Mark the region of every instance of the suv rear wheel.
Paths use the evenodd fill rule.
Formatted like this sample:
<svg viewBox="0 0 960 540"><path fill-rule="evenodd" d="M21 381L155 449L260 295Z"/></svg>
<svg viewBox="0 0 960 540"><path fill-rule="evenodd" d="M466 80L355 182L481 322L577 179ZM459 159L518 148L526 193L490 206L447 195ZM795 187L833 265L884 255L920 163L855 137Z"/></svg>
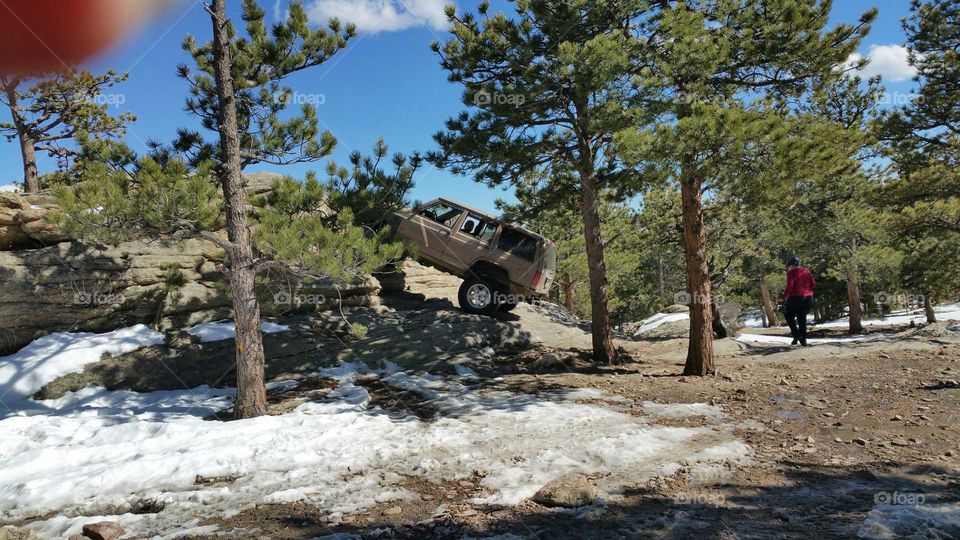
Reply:
<svg viewBox="0 0 960 540"><path fill-rule="evenodd" d="M499 286L495 281L480 277L472 276L465 279L460 288L458 294L458 299L461 309L467 313L474 314L491 315L496 311L498 306L495 300L498 294Z"/></svg>

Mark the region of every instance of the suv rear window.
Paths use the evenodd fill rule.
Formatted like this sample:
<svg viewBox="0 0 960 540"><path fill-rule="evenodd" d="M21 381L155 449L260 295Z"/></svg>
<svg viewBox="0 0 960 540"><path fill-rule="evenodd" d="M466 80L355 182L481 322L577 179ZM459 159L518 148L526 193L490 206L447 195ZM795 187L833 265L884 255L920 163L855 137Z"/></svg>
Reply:
<svg viewBox="0 0 960 540"><path fill-rule="evenodd" d="M431 220L442 224L448 227L452 227L462 212L462 209L443 203L438 203L419 210L419 215L423 216Z"/></svg>
<svg viewBox="0 0 960 540"><path fill-rule="evenodd" d="M504 228L502 232L497 245L497 249L522 258L531 262L535 261L537 249L537 240L534 238L514 229Z"/></svg>

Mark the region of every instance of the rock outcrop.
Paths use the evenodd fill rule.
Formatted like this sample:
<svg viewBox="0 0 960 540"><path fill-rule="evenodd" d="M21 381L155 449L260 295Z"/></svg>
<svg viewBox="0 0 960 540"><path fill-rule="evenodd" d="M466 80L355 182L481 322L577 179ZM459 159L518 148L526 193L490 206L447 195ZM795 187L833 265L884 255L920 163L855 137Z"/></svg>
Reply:
<svg viewBox="0 0 960 540"><path fill-rule="evenodd" d="M138 323L151 324L163 330L232 317L231 302L227 280L216 266L226 258L221 250L212 244L201 240L189 240L173 243L136 241L107 246L65 238L46 217L57 206L49 195L1 192L0 197L0 356L15 351L39 336L58 331L86 331L101 332ZM337 284L325 279L272 280L257 287L262 309L266 315L329 309L336 306L376 306L381 285L374 277L361 277L348 284ZM265 194L279 174L255 174L246 177L248 190L253 195Z"/></svg>
<svg viewBox="0 0 960 540"><path fill-rule="evenodd" d="M444 299L456 304L458 291L462 282L461 278L422 264L413 260L406 260L400 265L387 271L374 274L382 286L383 294L389 294L399 292L405 292L427 296L436 299Z"/></svg>
<svg viewBox="0 0 960 540"><path fill-rule="evenodd" d="M39 194L21 194L10 192L0 192L0 250L24 249L39 247L64 240L67 238L58 232L55 226L46 219L46 214L55 207L53 199L47 195Z"/></svg>
<svg viewBox="0 0 960 540"><path fill-rule="evenodd" d="M210 244L195 240L188 240L177 244L165 245L159 243L127 242L114 247L78 242L63 242L44 248L28 250L0 251L0 352L16 350L37 337L54 331L105 331L138 323L154 324L160 327L172 327L230 316L230 303L225 284L215 265L220 253Z"/></svg>

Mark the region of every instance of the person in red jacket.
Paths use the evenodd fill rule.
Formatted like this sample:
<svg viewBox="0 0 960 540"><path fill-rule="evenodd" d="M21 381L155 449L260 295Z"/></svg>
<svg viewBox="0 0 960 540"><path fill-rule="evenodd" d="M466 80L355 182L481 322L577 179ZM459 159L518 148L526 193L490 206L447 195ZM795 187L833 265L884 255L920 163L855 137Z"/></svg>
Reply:
<svg viewBox="0 0 960 540"><path fill-rule="evenodd" d="M816 283L814 278L809 270L800 266L801 262L798 257L791 257L787 263L787 286L782 296L785 303L786 318L793 337L792 345L799 343L803 347L807 346L807 315L813 307L814 291Z"/></svg>

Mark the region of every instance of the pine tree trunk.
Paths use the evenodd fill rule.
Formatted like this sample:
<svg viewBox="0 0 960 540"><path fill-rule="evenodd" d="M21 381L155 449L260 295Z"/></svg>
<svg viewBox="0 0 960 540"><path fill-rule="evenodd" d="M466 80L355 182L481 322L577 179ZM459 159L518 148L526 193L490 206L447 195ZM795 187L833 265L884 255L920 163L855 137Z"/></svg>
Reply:
<svg viewBox="0 0 960 540"><path fill-rule="evenodd" d="M563 305L568 312L573 313L574 311L574 286L573 281L569 274L565 273L562 281L563 295Z"/></svg>
<svg viewBox="0 0 960 540"><path fill-rule="evenodd" d="M17 132L22 159L24 191L28 193L36 193L40 191L39 178L35 150L35 143L32 137L27 133L20 114L16 89L18 83L12 82L5 84L4 87L14 126Z"/></svg>
<svg viewBox="0 0 960 540"><path fill-rule="evenodd" d="M761 311L761 319L762 327L765 328L771 327L770 326L766 313L766 311L762 310Z"/></svg>
<svg viewBox="0 0 960 540"><path fill-rule="evenodd" d="M664 299L665 293L665 285L664 268L664 264L662 254L658 258L658 303L662 303Z"/></svg>
<svg viewBox="0 0 960 540"><path fill-rule="evenodd" d="M928 294L924 294L923 299L924 309L927 323L936 323L937 321L936 314Z"/></svg>
<svg viewBox="0 0 960 540"><path fill-rule="evenodd" d="M849 310L849 334L858 334L863 332L862 319L862 310L857 271L854 265L850 264L847 268L846 277L846 282Z"/></svg>
<svg viewBox="0 0 960 540"><path fill-rule="evenodd" d="M713 316L711 308L712 294L706 250L706 233L703 218L702 193L702 179L693 168L692 157L687 157L684 161L681 173L681 188L686 266L689 292L691 296L690 313L690 335L684 375L707 375L715 372L712 323Z"/></svg>
<svg viewBox="0 0 960 540"><path fill-rule="evenodd" d="M247 222L247 201L242 178L238 125L233 83L225 0L212 0L214 71L218 102L218 126L222 162L218 172L226 204L228 236L233 246L229 253L230 263L229 276L236 329L237 395L233 416L238 419L260 416L267 412L264 364L264 355L260 325L260 310L254 291L254 258L251 237Z"/></svg>
<svg viewBox="0 0 960 540"><path fill-rule="evenodd" d="M616 360L616 353L613 344L608 309L607 280L600 226L599 203L591 171L585 169L580 171L582 191L582 211L584 222L584 231L589 273L591 304L593 357L595 361L611 363Z"/></svg>
<svg viewBox="0 0 960 540"><path fill-rule="evenodd" d="M712 329L715 337L719 339L724 339L728 337L728 332L722 321L722 316L718 306L712 298L710 307L712 315Z"/></svg>
<svg viewBox="0 0 960 540"><path fill-rule="evenodd" d="M33 141L24 135L20 135L20 141L21 153L23 162L24 182L24 191L27 193L36 193L40 191L39 175L36 160L35 149Z"/></svg>
<svg viewBox="0 0 960 540"><path fill-rule="evenodd" d="M777 313L771 299L768 286L763 278L761 276L760 286L763 311L766 319L770 327L776 327L780 325Z"/></svg>

